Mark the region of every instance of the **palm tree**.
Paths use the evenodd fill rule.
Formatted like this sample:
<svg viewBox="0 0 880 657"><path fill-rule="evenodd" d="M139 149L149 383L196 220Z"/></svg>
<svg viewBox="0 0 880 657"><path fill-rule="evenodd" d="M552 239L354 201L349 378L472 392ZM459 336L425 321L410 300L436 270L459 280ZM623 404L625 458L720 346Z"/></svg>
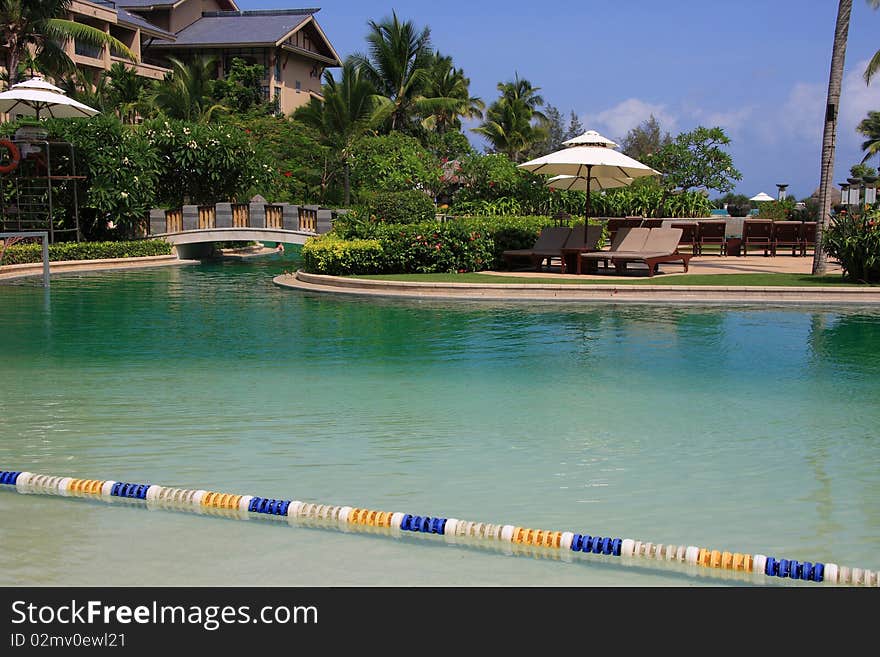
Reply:
<svg viewBox="0 0 880 657"><path fill-rule="evenodd" d="M215 101L211 94L216 66L216 59L212 57L198 57L187 63L172 57L168 58L173 67L171 72L148 93L149 99L161 113L170 118L208 123L216 112L226 111L225 107Z"/></svg>
<svg viewBox="0 0 880 657"><path fill-rule="evenodd" d="M322 91L324 98L323 102L312 96L308 104L297 109L292 117L316 130L322 143L334 153L343 170L344 192L344 205L350 205L350 170L349 161L352 147L357 140L389 116L393 108L391 101L377 96L374 86L350 57L343 65L339 82L335 79L331 71L325 71Z"/></svg>
<svg viewBox="0 0 880 657"><path fill-rule="evenodd" d="M819 216L812 272L815 276L823 274L827 271L827 256L822 246L822 235L830 220L830 211L832 202L831 195L833 183L833 169L838 112L850 18L852 7L852 0L839 0L831 62L821 157L821 168L819 194Z"/></svg>
<svg viewBox="0 0 880 657"><path fill-rule="evenodd" d="M137 61L137 57L122 42L97 28L65 18L70 12L72 0L0 0L0 42L8 50L7 67L10 86L19 80L23 62L53 76L75 71L75 65L64 50L64 44L70 39L97 47L109 46L112 51L133 61Z"/></svg>
<svg viewBox="0 0 880 657"><path fill-rule="evenodd" d="M504 153L513 161L520 161L525 154L534 143L546 137L544 124L547 120L545 115L537 109L545 102L537 92L541 89L532 86L528 80L520 79L517 75L513 81L499 83L497 88L501 93L500 98L491 105L486 114L486 120L472 131L484 136L492 145L494 151Z"/></svg>
<svg viewBox="0 0 880 657"><path fill-rule="evenodd" d="M880 68L880 50L878 50L869 62L865 71L864 76L866 83L870 84L873 77ZM880 7L880 0L867 0L874 10Z"/></svg>
<svg viewBox="0 0 880 657"><path fill-rule="evenodd" d="M373 85L379 94L391 102L390 130L406 128L423 97L423 91L427 82L431 58L430 30L427 26L419 32L411 21L400 22L394 11L391 18L380 23L369 21L371 32L367 35L368 55L356 54L351 58L354 65L361 70L362 76Z"/></svg>
<svg viewBox="0 0 880 657"><path fill-rule="evenodd" d="M425 128L443 134L451 130L459 130L461 126L461 118L482 118L485 104L479 97L471 97L469 91L470 80L464 74L462 70L454 67L450 57L434 53L429 69L423 105L427 105L434 100L435 106L429 110L421 125Z"/></svg>
<svg viewBox="0 0 880 657"><path fill-rule="evenodd" d="M125 123L134 123L136 118L145 114L147 110L145 99L145 95L147 88L147 80L137 74L135 70L117 62L112 65L109 71L105 73L107 92L109 104L114 109L121 120Z"/></svg>
<svg viewBox="0 0 880 657"><path fill-rule="evenodd" d="M863 119L857 127L857 131L868 139L863 142L861 147L866 153L862 161L864 163L873 156L880 154L880 111L869 111L867 118Z"/></svg>

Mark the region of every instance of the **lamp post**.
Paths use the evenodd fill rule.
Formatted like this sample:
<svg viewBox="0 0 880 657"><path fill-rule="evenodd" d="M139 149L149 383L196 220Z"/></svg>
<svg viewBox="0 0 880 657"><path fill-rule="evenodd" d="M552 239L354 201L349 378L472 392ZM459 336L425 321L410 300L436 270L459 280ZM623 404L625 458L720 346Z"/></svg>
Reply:
<svg viewBox="0 0 880 657"><path fill-rule="evenodd" d="M837 183L841 189L841 205L848 206L849 204L849 183L845 182Z"/></svg>
<svg viewBox="0 0 880 657"><path fill-rule="evenodd" d="M876 201L876 185L878 178L877 176L862 176L866 184L864 196L864 201L865 205L873 205Z"/></svg>
<svg viewBox="0 0 880 657"><path fill-rule="evenodd" d="M847 179L850 185L849 200L849 204L861 209L864 196L863 192L865 185L864 180L860 177L852 177Z"/></svg>

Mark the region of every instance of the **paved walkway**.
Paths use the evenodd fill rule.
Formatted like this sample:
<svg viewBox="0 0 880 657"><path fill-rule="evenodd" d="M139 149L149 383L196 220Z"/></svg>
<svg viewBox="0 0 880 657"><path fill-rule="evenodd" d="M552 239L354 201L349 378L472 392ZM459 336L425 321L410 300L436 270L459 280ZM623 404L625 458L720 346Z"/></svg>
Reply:
<svg viewBox="0 0 880 657"><path fill-rule="evenodd" d="M759 255L735 256L701 255L691 258L687 274L680 263L661 264L660 269L662 275L654 276L660 285L662 280L671 276L679 276L691 274L794 273L811 274L813 261L812 255L804 256L788 256L780 255L769 257ZM616 276L612 273L596 275L560 274L558 267L554 267L551 272L517 271L495 271L482 273L507 277L512 276L539 278L606 279L631 279L638 274L634 272L622 277ZM829 262L828 274L841 274L842 270L838 264ZM640 266L633 262L629 267L634 270ZM643 266L644 275L648 269Z"/></svg>

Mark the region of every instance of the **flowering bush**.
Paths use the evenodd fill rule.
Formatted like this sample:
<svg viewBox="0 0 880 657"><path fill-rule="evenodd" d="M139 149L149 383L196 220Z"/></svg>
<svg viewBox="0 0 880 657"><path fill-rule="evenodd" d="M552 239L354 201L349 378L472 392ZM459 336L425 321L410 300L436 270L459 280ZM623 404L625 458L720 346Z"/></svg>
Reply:
<svg viewBox="0 0 880 657"><path fill-rule="evenodd" d="M505 249L529 247L533 244L542 227L551 223L548 217L508 217L503 219L491 218L464 219L443 223L433 221L414 224L398 224L370 223L352 221L335 226L333 232L319 238L311 238L303 250L304 269L316 273L337 274L356 273L459 273L497 268L502 261L501 254Z"/></svg>
<svg viewBox="0 0 880 657"><path fill-rule="evenodd" d="M846 278L857 281L875 283L880 281L880 208L861 213L851 213L845 212L835 215L831 223L823 232L823 246L828 256L832 257L839 261Z"/></svg>
<svg viewBox="0 0 880 657"><path fill-rule="evenodd" d="M149 143L137 132L124 125L113 115L100 115L87 119L53 119L46 123L51 136L71 143L75 147L76 173L87 176L83 186L85 193L80 199L84 210L80 214L81 229L87 238L111 237L107 233L108 221L117 226L117 236L133 234L155 203L159 168L159 160Z"/></svg>
<svg viewBox="0 0 880 657"><path fill-rule="evenodd" d="M269 159L248 137L244 131L233 126L199 124L173 120L153 120L142 125L143 134L160 159L158 188L159 202L167 208L179 207L187 202L198 204L213 204L219 202L245 200L255 188L267 188L280 173Z"/></svg>

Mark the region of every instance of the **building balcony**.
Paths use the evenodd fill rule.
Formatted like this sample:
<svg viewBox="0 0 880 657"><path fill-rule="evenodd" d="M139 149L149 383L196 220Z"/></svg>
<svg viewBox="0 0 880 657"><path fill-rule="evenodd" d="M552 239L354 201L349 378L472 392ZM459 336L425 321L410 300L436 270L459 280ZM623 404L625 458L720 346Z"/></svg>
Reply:
<svg viewBox="0 0 880 657"><path fill-rule="evenodd" d="M111 54L111 63L122 63L129 67L133 67L139 76L151 79L159 80L163 80L165 76L171 72L170 69L151 64L140 62L135 63L123 58Z"/></svg>

